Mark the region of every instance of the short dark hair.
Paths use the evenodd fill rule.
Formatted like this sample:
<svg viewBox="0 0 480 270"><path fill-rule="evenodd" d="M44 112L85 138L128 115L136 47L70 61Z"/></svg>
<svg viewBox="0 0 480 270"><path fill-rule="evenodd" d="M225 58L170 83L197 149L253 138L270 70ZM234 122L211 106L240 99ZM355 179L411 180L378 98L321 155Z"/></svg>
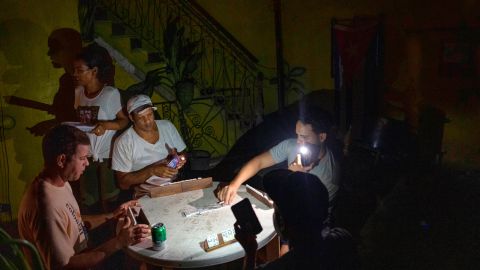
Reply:
<svg viewBox="0 0 480 270"><path fill-rule="evenodd" d="M76 59L83 60L89 68L97 67L98 70L97 77L102 83L109 83L113 80L114 72L114 68L112 59L107 50L95 43L93 43L82 49L82 51L77 55Z"/></svg>
<svg viewBox="0 0 480 270"><path fill-rule="evenodd" d="M89 145L90 143L88 136L82 131L74 127L66 125L58 125L52 129L47 133L43 139L42 149L43 153L44 163L46 167L51 166L56 163L56 159L60 154L65 154L67 158L67 161L71 160L72 156L76 153L77 145Z"/></svg>
<svg viewBox="0 0 480 270"><path fill-rule="evenodd" d="M319 107L315 106L300 106L299 119L302 123L311 125L314 132L318 134L321 133L329 133L333 123L331 114L327 111Z"/></svg>
<svg viewBox="0 0 480 270"><path fill-rule="evenodd" d="M295 172L285 169L278 169L265 174L263 178L263 185L267 193L276 204L286 224L299 228L309 233L313 230L317 230L321 227L328 215L329 199L328 190L318 177L312 174L303 172Z"/></svg>

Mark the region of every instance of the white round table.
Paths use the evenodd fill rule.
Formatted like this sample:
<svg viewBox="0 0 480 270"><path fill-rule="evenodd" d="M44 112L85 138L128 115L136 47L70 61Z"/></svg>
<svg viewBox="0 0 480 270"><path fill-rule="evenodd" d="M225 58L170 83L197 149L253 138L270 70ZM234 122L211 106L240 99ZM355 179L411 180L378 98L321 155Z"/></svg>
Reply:
<svg viewBox="0 0 480 270"><path fill-rule="evenodd" d="M228 229L232 229L236 220L229 205L202 213L202 214L185 217L183 213L188 213L214 205L218 201L213 192L217 184L215 181L213 186L206 189L192 191L158 198L143 197L139 200L148 222L152 225L161 222L165 224L167 233L166 248L161 251L153 251L151 239L126 248L127 254L136 259L154 265L161 266L165 268L190 268L211 266L225 263L244 257L244 250L238 242L233 243L208 252L203 249L201 245L209 235L220 233ZM259 249L268 244L276 235L272 221L273 210L246 192L246 188L242 185L234 202L235 203L244 198L249 198L263 228L262 232L257 237Z"/></svg>

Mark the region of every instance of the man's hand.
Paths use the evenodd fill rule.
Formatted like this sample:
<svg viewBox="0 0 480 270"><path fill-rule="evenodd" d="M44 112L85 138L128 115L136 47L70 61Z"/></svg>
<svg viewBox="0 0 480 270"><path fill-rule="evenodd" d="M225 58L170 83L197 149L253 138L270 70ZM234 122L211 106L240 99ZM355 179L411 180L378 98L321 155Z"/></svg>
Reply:
<svg viewBox="0 0 480 270"><path fill-rule="evenodd" d="M234 225L235 233L235 238L241 245L245 251L245 257L244 262L243 269L249 270L251 269L255 269L256 263L256 253L258 246L256 239L256 235L242 229L237 221Z"/></svg>
<svg viewBox="0 0 480 270"><path fill-rule="evenodd" d="M138 243L146 239L150 234L150 227L145 224L139 224L131 227L132 222L128 216L124 218L120 218L117 225L118 231L116 238L120 246L123 247Z"/></svg>
<svg viewBox="0 0 480 270"><path fill-rule="evenodd" d="M218 199L226 204L231 204L235 198L236 194L237 194L238 186L234 185L231 182L230 184L225 186L221 188L217 194Z"/></svg>
<svg viewBox="0 0 480 270"><path fill-rule="evenodd" d="M161 162L152 165L152 174L159 177L166 178L172 178L176 175L178 174L178 170L176 168L172 168L168 167L165 163Z"/></svg>
<svg viewBox="0 0 480 270"><path fill-rule="evenodd" d="M95 134L96 136L100 136L104 134L105 134L106 130L106 129L102 123L103 122L98 122L100 123L95 124L97 125L89 132Z"/></svg>
<svg viewBox="0 0 480 270"><path fill-rule="evenodd" d="M234 225L235 233L235 238L241 245L244 249L247 254L251 253L256 251L258 247L258 244L256 240L256 235L252 233L247 232L249 231L242 230L237 221Z"/></svg>
<svg viewBox="0 0 480 270"><path fill-rule="evenodd" d="M186 162L186 156L183 154L179 154L178 157L179 161L176 167L177 170L181 169L185 164Z"/></svg>
<svg viewBox="0 0 480 270"><path fill-rule="evenodd" d="M173 148L168 145L168 143L165 143L165 146L167 150L170 157L178 157L178 162L175 168L178 170L182 168L186 162L186 156L182 153L178 153L176 148L174 146Z"/></svg>
<svg viewBox="0 0 480 270"><path fill-rule="evenodd" d="M288 167L289 170L295 172L299 171L302 172L307 172L311 170L312 169L312 165L307 166L303 166L294 161Z"/></svg>
<svg viewBox="0 0 480 270"><path fill-rule="evenodd" d="M140 206L137 200L132 200L122 204L113 212L113 216L114 218L118 218L123 216L127 216L128 207L135 208L133 207L138 207Z"/></svg>

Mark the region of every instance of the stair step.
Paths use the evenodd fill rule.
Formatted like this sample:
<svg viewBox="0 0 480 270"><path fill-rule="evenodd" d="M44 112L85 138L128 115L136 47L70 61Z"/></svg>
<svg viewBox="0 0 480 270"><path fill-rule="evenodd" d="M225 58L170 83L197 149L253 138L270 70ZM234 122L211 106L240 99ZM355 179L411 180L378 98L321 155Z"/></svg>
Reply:
<svg viewBox="0 0 480 270"><path fill-rule="evenodd" d="M162 54L158 52L154 51L147 51L146 49L142 48L138 48L136 49L132 49L132 56L136 59L142 59L145 61L141 64L149 67L149 70L152 66L157 67L161 67L165 66L164 58Z"/></svg>
<svg viewBox="0 0 480 270"><path fill-rule="evenodd" d="M95 33L102 38L129 60L131 64L132 64L140 70L145 73L149 70L160 68L165 66L164 57L163 53L159 52L146 42L144 41L134 34L120 22L113 20L95 20Z"/></svg>
<svg viewBox="0 0 480 270"><path fill-rule="evenodd" d="M122 36L114 36L111 34L109 25L105 23L100 24L96 24L95 29L96 35L101 37L114 48L130 61L131 65L132 64L141 70L143 70L142 66L143 66L148 62L148 58L146 52L140 54L136 51L143 49L139 49L131 50L130 37Z"/></svg>

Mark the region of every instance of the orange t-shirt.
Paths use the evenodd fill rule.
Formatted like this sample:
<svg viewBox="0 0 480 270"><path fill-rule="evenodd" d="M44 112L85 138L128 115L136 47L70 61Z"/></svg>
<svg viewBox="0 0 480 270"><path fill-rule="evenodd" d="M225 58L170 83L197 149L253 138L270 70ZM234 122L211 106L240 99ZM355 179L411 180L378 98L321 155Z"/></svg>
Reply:
<svg viewBox="0 0 480 270"><path fill-rule="evenodd" d="M62 187L55 186L37 177L31 184L22 199L20 206L18 218L18 227L20 236L34 244L38 250L42 258L44 265L47 269L55 269L65 266L69 261L72 256L84 250L87 246L88 235L80 214L79 206L73 195L71 187L68 182Z"/></svg>

